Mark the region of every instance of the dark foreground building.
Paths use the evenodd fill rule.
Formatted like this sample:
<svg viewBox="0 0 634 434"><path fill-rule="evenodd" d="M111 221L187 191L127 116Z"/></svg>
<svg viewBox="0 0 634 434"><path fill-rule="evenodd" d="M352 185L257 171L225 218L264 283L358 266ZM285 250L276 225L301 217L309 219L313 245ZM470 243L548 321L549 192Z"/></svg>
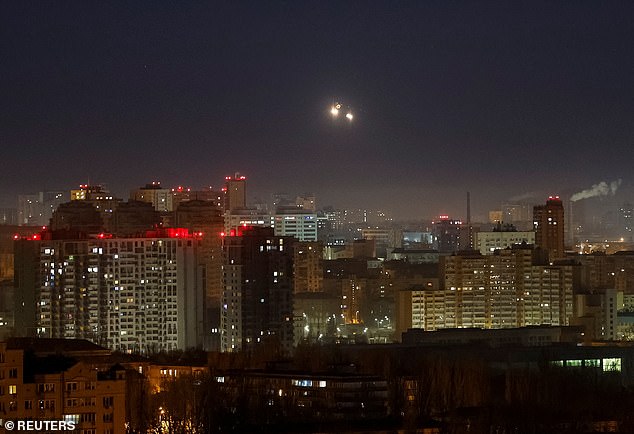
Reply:
<svg viewBox="0 0 634 434"><path fill-rule="evenodd" d="M274 236L272 228L250 227L234 231L224 238L223 247L223 276L224 280L221 316L221 350L228 352L246 350L269 343L279 345L287 354L293 350L293 237Z"/></svg>

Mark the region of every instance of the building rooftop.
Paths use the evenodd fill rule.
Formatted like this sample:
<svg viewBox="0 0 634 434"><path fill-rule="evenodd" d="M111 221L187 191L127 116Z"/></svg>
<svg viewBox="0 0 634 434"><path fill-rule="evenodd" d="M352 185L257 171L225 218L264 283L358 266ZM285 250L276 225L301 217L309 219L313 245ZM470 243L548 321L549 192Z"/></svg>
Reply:
<svg viewBox="0 0 634 434"><path fill-rule="evenodd" d="M440 255L440 253L438 250L430 249L412 249L400 248L396 248L394 249L393 249L392 253L407 254L436 254Z"/></svg>
<svg viewBox="0 0 634 434"><path fill-rule="evenodd" d="M25 382L34 382L34 375L42 375L57 374L66 371L78 363L78 361L74 358L61 355L49 355L45 357L38 357L31 354L25 355L24 366L24 376Z"/></svg>
<svg viewBox="0 0 634 434"><path fill-rule="evenodd" d="M57 355L63 354L69 356L82 356L89 355L93 356L102 355L110 355L110 350L83 339L66 339L44 338L9 338L7 341L7 349L19 349L32 352L38 356Z"/></svg>

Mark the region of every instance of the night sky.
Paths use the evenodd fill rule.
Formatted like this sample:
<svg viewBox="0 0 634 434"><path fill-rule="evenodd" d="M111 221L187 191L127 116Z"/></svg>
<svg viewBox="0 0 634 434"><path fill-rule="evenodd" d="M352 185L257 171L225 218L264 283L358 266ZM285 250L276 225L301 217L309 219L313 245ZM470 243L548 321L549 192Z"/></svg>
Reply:
<svg viewBox="0 0 634 434"><path fill-rule="evenodd" d="M515 196L534 196L537 203L550 193L568 195L602 181L624 180L615 200L631 200L634 181L634 6L632 2L496 2L396 1L113 2L3 1L0 7L0 206L15 206L16 195L48 189L68 189L86 181L107 184L112 191L126 198L130 189L158 179L165 185L220 186L225 175L238 171L248 176L250 198L268 199L273 192L316 192L319 205L384 207L403 217L428 217L444 211L464 217L465 192L470 190L476 217ZM334 99L352 107L354 122L333 121L328 111Z"/></svg>

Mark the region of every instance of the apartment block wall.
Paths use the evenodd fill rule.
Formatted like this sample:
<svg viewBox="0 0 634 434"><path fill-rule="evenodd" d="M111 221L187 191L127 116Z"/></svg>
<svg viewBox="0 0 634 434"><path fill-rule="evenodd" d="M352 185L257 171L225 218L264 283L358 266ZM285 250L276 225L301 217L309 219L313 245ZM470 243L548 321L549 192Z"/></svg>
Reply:
<svg viewBox="0 0 634 434"><path fill-rule="evenodd" d="M531 249L506 249L497 254L484 256L477 254L447 256L441 259L442 289L437 290L422 288L412 292L412 327L430 330L445 328L507 328L546 324L553 325L568 325L573 313L573 296L575 265L533 265Z"/></svg>
<svg viewBox="0 0 634 434"><path fill-rule="evenodd" d="M29 306L18 307L16 314L19 323L26 325L30 335L60 338L83 338L112 349L140 352L189 348L201 344L204 292L202 266L199 258L200 240L193 238L137 238L115 239L20 241L23 246L16 250L21 275L17 286L23 300L34 300L35 312L31 312ZM38 265L32 269L27 269L27 265L34 262Z"/></svg>

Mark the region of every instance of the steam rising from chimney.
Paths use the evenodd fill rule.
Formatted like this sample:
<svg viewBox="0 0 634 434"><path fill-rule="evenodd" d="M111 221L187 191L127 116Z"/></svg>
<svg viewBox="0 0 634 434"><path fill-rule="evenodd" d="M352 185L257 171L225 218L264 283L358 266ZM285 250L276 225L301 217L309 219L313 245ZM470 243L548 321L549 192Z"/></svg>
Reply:
<svg viewBox="0 0 634 434"><path fill-rule="evenodd" d="M602 181L599 183L594 185L590 188L574 194L570 198L571 202L574 202L585 199L602 196L614 195L621 184L622 180L618 179L609 183Z"/></svg>

